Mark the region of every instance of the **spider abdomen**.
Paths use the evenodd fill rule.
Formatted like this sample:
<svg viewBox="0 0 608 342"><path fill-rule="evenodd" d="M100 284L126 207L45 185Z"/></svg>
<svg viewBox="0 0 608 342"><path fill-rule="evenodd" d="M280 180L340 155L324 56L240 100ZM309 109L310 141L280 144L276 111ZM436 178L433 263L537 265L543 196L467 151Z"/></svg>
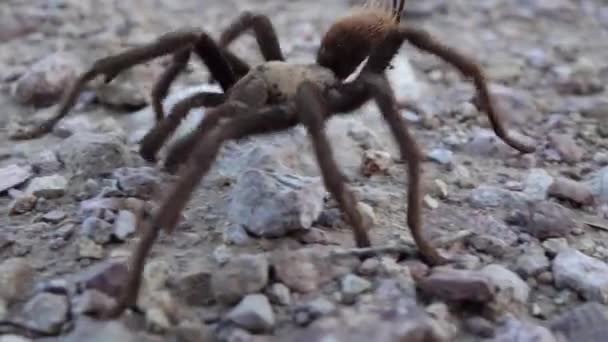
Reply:
<svg viewBox="0 0 608 342"><path fill-rule="evenodd" d="M295 95L299 85L306 81L310 81L317 84L322 90L337 83L337 79L331 70L315 64L292 64L280 61L270 61L259 65L251 71L254 75L264 80L267 86L268 92L268 103L274 103L283 102L292 99Z"/></svg>

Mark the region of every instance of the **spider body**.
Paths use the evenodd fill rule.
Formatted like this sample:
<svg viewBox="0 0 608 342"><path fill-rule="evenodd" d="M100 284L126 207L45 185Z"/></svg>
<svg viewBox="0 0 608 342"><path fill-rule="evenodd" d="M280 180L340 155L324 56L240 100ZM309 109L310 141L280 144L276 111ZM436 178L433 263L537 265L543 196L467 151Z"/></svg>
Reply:
<svg viewBox="0 0 608 342"><path fill-rule="evenodd" d="M421 151L398 110L394 94L384 72L405 41L450 63L474 82L479 103L487 113L496 134L508 144L523 153L534 152L534 141L521 141L510 134L501 122L480 67L467 56L441 43L424 31L400 23L399 16L404 6L404 0L393 0L392 8L369 6L357 9L332 25L322 39L314 64L292 64L285 61L274 28L266 16L247 12L238 17L221 35L217 43L206 33L198 30L169 33L148 44L99 61L80 77L66 94L55 116L36 129L13 136L22 139L37 137L50 131L57 121L67 114L85 83L98 75L105 75L108 82L125 68L168 54L173 54L173 61L156 83L151 95L157 123L140 143L140 153L145 160L154 161L158 151L193 107L210 107L196 128L171 146L164 162L167 171L180 171L178 181L166 195L153 219L145 222L144 233L133 254L129 278L116 306L103 316L116 317L135 302L138 295L145 260L162 227L169 232L175 227L196 186L210 169L224 142L256 135L281 132L302 123L309 134L325 186L338 204L352 228L357 247L370 247L370 240L354 194L349 188L334 158L329 138L324 131L325 122L334 115L350 113L369 101L374 101L394 137L403 160L407 161L408 180L407 223L422 259L433 266L448 261L423 237L422 226ZM188 62L191 54L197 55L208 68L213 79L220 83L223 93L197 93L178 102L166 117L163 112L162 102L172 83ZM250 28L253 32L265 61L252 67L228 50L228 44ZM354 81L343 82L367 59Z"/></svg>

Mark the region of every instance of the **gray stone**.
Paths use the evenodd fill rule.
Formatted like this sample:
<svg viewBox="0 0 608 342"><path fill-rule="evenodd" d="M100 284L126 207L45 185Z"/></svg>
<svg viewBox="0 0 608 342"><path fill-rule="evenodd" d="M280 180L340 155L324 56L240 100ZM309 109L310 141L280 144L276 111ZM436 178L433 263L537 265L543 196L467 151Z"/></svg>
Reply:
<svg viewBox="0 0 608 342"><path fill-rule="evenodd" d="M521 211L519 215L521 222L519 222L527 233L541 240L552 238L566 237L578 226L573 217L572 212L567 208L557 203L545 201L531 203L527 210Z"/></svg>
<svg viewBox="0 0 608 342"><path fill-rule="evenodd" d="M591 187L585 183L562 177L557 177L549 188L548 192L549 196L562 200L567 200L572 201L580 205L592 205L595 201Z"/></svg>
<svg viewBox="0 0 608 342"><path fill-rule="evenodd" d="M62 326L68 319L69 309L68 299L66 296L43 292L37 295L25 304L23 311L23 315L29 327L52 334L59 332Z"/></svg>
<svg viewBox="0 0 608 342"><path fill-rule="evenodd" d="M44 150L34 156L30 159L30 163L32 164L32 168L39 174L50 174L58 172L61 170L62 166L55 152L51 150Z"/></svg>
<svg viewBox="0 0 608 342"><path fill-rule="evenodd" d="M530 286L515 273L501 265L497 264L492 264L484 267L480 270L480 273L486 276L493 285L498 290L496 294L496 303L502 308L511 308L512 304L516 304L514 309L523 309L527 305L530 294Z"/></svg>
<svg viewBox="0 0 608 342"><path fill-rule="evenodd" d="M428 153L427 158L437 163L445 165L451 164L453 159L453 152L449 150L445 149L438 148L432 150Z"/></svg>
<svg viewBox="0 0 608 342"><path fill-rule="evenodd" d="M216 272L212 275L211 282L213 290L217 300L223 303L230 304L238 302L243 296L260 291L267 285L269 273L269 264L267 259L262 255L243 255L232 259Z"/></svg>
<svg viewBox="0 0 608 342"><path fill-rule="evenodd" d="M567 287L576 291L588 300L608 304L608 265L600 260L586 255L574 249L568 248L559 252L553 261L553 270L555 281L555 285L560 288Z"/></svg>
<svg viewBox="0 0 608 342"><path fill-rule="evenodd" d="M495 336L491 341L500 342L557 342L550 330L542 326L531 323L520 321L513 318L508 318L503 324L496 329Z"/></svg>
<svg viewBox="0 0 608 342"><path fill-rule="evenodd" d="M223 240L225 244L232 245L230 244L239 246L248 244L252 240L245 229L239 225L232 224L224 230L223 235Z"/></svg>
<svg viewBox="0 0 608 342"><path fill-rule="evenodd" d="M73 55L62 52L57 52L46 56L33 64L28 71L19 78L14 85L12 92L13 97L20 103L43 107L51 105L58 101L62 95L76 79L82 67L77 58Z"/></svg>
<svg viewBox="0 0 608 342"><path fill-rule="evenodd" d="M526 249L517 259L515 268L518 274L525 277L535 276L546 270L550 268L550 263L549 259L545 255L543 250L538 250L534 249L530 250Z"/></svg>
<svg viewBox="0 0 608 342"><path fill-rule="evenodd" d="M212 273L210 269L196 267L196 268L187 271L169 279L169 287L173 295L189 305L198 306L203 306L212 304L215 300L212 284Z"/></svg>
<svg viewBox="0 0 608 342"><path fill-rule="evenodd" d="M78 254L79 258L97 259L98 260L104 258L104 250L102 246L96 243L92 240L88 238L84 237L77 240L76 244L78 249Z"/></svg>
<svg viewBox="0 0 608 342"><path fill-rule="evenodd" d="M118 188L128 196L144 199L151 199L159 193L161 180L154 168L150 167L141 167L139 168L125 167L116 170L113 172L113 176L118 182Z"/></svg>
<svg viewBox="0 0 608 342"><path fill-rule="evenodd" d="M293 310L292 314L294 320L296 324L304 326L317 319L323 316L330 315L338 309L334 303L323 297L319 297L317 298L302 304L297 305Z"/></svg>
<svg viewBox="0 0 608 342"><path fill-rule="evenodd" d="M241 174L232 191L229 207L229 214L232 221L245 227L248 232L255 236L266 237L281 237L293 231L309 229L314 221L320 216L324 204L323 200L326 193L322 180L316 177L312 178L256 169L249 169Z"/></svg>
<svg viewBox="0 0 608 342"><path fill-rule="evenodd" d="M26 182L33 176L33 172L31 166L21 166L14 164L1 168L0 169L0 193L1 193L18 186Z"/></svg>
<svg viewBox="0 0 608 342"><path fill-rule="evenodd" d="M136 232L137 224L137 217L131 211L125 210L120 210L114 222L113 231L112 235L121 241L125 241L125 240Z"/></svg>
<svg viewBox="0 0 608 342"><path fill-rule="evenodd" d="M67 179L60 175L53 175L49 176L44 176L35 178L31 180L27 187L25 191L27 194L31 194L37 197L47 198L49 199L61 197L65 194L68 183Z"/></svg>
<svg viewBox="0 0 608 342"><path fill-rule="evenodd" d="M81 228L82 233L96 243L101 245L106 244L110 242L114 233L114 229L113 225L99 218L95 217L87 217L83 222Z"/></svg>
<svg viewBox="0 0 608 342"><path fill-rule="evenodd" d="M599 202L604 204L608 204L608 166L601 169L593 174L587 183L591 189L592 193Z"/></svg>
<svg viewBox="0 0 608 342"><path fill-rule="evenodd" d="M41 216L42 221L47 222L54 224L60 223L62 221L67 217L66 213L60 210L53 210Z"/></svg>
<svg viewBox="0 0 608 342"><path fill-rule="evenodd" d="M122 294L128 274L128 268L126 262L110 261L96 264L74 275L70 282L74 283L78 288L85 290L96 290L110 297L115 298Z"/></svg>
<svg viewBox="0 0 608 342"><path fill-rule="evenodd" d="M0 336L0 342L32 342L33 340L23 337L16 335L2 335L4 336Z"/></svg>
<svg viewBox="0 0 608 342"><path fill-rule="evenodd" d="M131 331L118 320L103 320L91 319L84 317L80 317L77 321L74 330L61 339L64 342L80 342L84 341L91 342L103 342L112 341L131 342L142 341L135 333Z"/></svg>
<svg viewBox="0 0 608 342"><path fill-rule="evenodd" d="M281 283L274 283L269 287L267 291L267 295L272 303L285 306L289 306L291 303L291 295L290 291L288 287Z"/></svg>
<svg viewBox="0 0 608 342"><path fill-rule="evenodd" d="M366 279L360 277L353 274L348 274L341 279L341 289L344 296L349 297L354 297L358 295L371 289L372 283Z"/></svg>
<svg viewBox="0 0 608 342"><path fill-rule="evenodd" d="M482 185L470 191L469 200L472 206L473 207L479 209L503 206L509 207L519 205L517 204L525 203L527 199L525 195L521 193L503 189L493 186Z"/></svg>
<svg viewBox="0 0 608 342"><path fill-rule="evenodd" d="M111 134L81 132L73 135L62 141L56 150L58 157L72 174L80 176L84 178L94 178L100 175L111 173L116 168L127 166L130 162L129 154L121 138Z"/></svg>
<svg viewBox="0 0 608 342"><path fill-rule="evenodd" d="M537 168L535 168L530 170L526 177L524 181L524 192L530 200L544 200L547 198L548 190L554 179L546 170Z"/></svg>
<svg viewBox="0 0 608 342"><path fill-rule="evenodd" d="M227 319L250 332L255 333L271 332L274 327L275 323L275 316L269 301L266 296L259 294L251 294L244 297L239 304L228 313L226 317Z"/></svg>
<svg viewBox="0 0 608 342"><path fill-rule="evenodd" d="M554 257L560 252L563 250L568 249L569 247L568 241L564 238L552 238L554 239L549 239L543 242L542 245L546 252L549 257Z"/></svg>

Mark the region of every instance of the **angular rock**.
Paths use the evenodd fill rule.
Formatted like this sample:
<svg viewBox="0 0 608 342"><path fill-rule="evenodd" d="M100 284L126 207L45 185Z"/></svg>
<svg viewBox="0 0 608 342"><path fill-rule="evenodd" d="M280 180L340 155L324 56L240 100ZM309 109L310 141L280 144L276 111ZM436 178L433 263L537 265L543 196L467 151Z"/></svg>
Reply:
<svg viewBox="0 0 608 342"><path fill-rule="evenodd" d="M266 293L270 301L274 304L285 306L289 306L291 303L291 294L289 288L283 284L279 283L273 283L268 289Z"/></svg>
<svg viewBox="0 0 608 342"><path fill-rule="evenodd" d="M19 215L27 213L34 209L38 200L37 196L23 194L16 197L9 205L9 215Z"/></svg>
<svg viewBox="0 0 608 342"><path fill-rule="evenodd" d="M92 240L88 238L82 238L77 241L78 253L79 258L100 259L104 258L104 250L102 246L96 243Z"/></svg>
<svg viewBox="0 0 608 342"><path fill-rule="evenodd" d="M540 250L532 249L533 250L526 249L517 259L515 268L518 274L524 277L536 276L542 272L549 269L550 265L550 261L544 253L544 250Z"/></svg>
<svg viewBox="0 0 608 342"><path fill-rule="evenodd" d="M450 269L448 270L439 270L420 280L417 285L425 293L444 300L451 301L467 301L484 303L493 300L496 291L494 285L486 275L475 271Z"/></svg>
<svg viewBox="0 0 608 342"><path fill-rule="evenodd" d="M366 150L363 155L361 167L361 174L367 177L377 174L387 174L389 169L392 164L392 157L388 152L376 150Z"/></svg>
<svg viewBox="0 0 608 342"><path fill-rule="evenodd" d="M198 306L203 306L212 304L215 300L212 284L212 271L204 268L197 268L184 273L180 273L177 278L169 278L169 287L173 295L189 305Z"/></svg>
<svg viewBox="0 0 608 342"><path fill-rule="evenodd" d="M68 320L69 309L68 298L64 295L60 295L42 292L34 297L25 304L23 311L23 315L28 325L33 328L50 334L54 334L59 332L62 326Z"/></svg>
<svg viewBox="0 0 608 342"><path fill-rule="evenodd" d="M518 211L512 219L516 217L517 224L523 227L526 232L535 237L541 240L552 238L566 237L578 226L570 210L560 204L548 201L542 201L531 203L527 210L523 211Z"/></svg>
<svg viewBox="0 0 608 342"><path fill-rule="evenodd" d="M111 261L96 264L73 276L72 282L78 287L84 290L95 290L115 299L123 292L128 274L128 266L123 262Z"/></svg>
<svg viewBox="0 0 608 342"><path fill-rule="evenodd" d="M341 279L341 287L342 293L344 297L347 302L354 302L356 296L371 289L372 283L366 279L360 277L353 274L349 274Z"/></svg>
<svg viewBox="0 0 608 342"><path fill-rule="evenodd" d="M32 167L36 172L38 174L50 174L59 172L61 170L62 166L55 152L51 150L44 150L39 153L31 158L30 161Z"/></svg>
<svg viewBox="0 0 608 342"><path fill-rule="evenodd" d="M137 217L131 211L125 210L120 210L114 222L113 230L112 235L120 241L125 241L129 237L135 234L137 225Z"/></svg>
<svg viewBox="0 0 608 342"><path fill-rule="evenodd" d="M60 210L53 210L49 212L48 212L42 216L41 220L50 223L55 224L59 223L64 220L67 216L68 215L64 212Z"/></svg>
<svg viewBox="0 0 608 342"><path fill-rule="evenodd" d="M524 192L530 200L546 200L549 188L553 182L554 178L546 171L543 169L536 168L530 170L524 181Z"/></svg>
<svg viewBox="0 0 608 342"><path fill-rule="evenodd" d="M319 217L323 208L326 191L321 179L279 173L257 169L249 169L241 174L232 191L229 207L229 215L232 221L243 226L250 234L260 237L281 237L291 232L304 229L309 229L314 221Z"/></svg>
<svg viewBox="0 0 608 342"><path fill-rule="evenodd" d="M18 186L26 182L33 176L33 172L31 166L21 166L14 164L1 168L0 169L0 193L1 193Z"/></svg>
<svg viewBox="0 0 608 342"><path fill-rule="evenodd" d="M563 200L569 200L581 205L592 205L595 201L591 188L584 183L566 178L560 177L555 179L549 188L548 192L549 196Z"/></svg>
<svg viewBox="0 0 608 342"><path fill-rule="evenodd" d="M33 64L28 71L17 80L12 91L14 98L21 103L42 107L51 105L58 101L64 93L76 79L81 69L80 61L74 56L61 51L47 56Z"/></svg>
<svg viewBox="0 0 608 342"><path fill-rule="evenodd" d="M437 148L439 149L434 149L429 152L427 156L428 159L435 162L443 165L447 165L452 163L453 157L453 152L449 150L445 149Z"/></svg>
<svg viewBox="0 0 608 342"><path fill-rule="evenodd" d="M292 314L294 319L295 323L301 326L307 325L311 322L323 316L329 315L336 311L337 307L334 303L323 297L319 297L305 303L299 304L293 308Z"/></svg>
<svg viewBox="0 0 608 342"><path fill-rule="evenodd" d="M244 255L232 259L211 276L211 285L216 298L219 301L226 304L233 304L239 301L243 296L260 291L267 285L269 274L269 264L267 259L262 255Z"/></svg>
<svg viewBox="0 0 608 342"><path fill-rule="evenodd" d="M84 341L91 342L104 342L111 341L132 342L141 341L141 338L137 336L135 332L131 332L127 327L117 320L103 320L91 319L84 317L80 317L77 321L74 330L61 339L64 342L80 342Z"/></svg>
<svg viewBox="0 0 608 342"><path fill-rule="evenodd" d="M114 229L113 225L99 218L95 217L89 217L84 220L81 227L82 233L96 243L102 245L109 243L112 239L114 233Z"/></svg>
<svg viewBox="0 0 608 342"><path fill-rule="evenodd" d="M287 286L293 291L303 293L313 292L323 284L336 278L352 272L360 262L355 258L337 258L328 264L329 252L329 248L313 247L309 248L303 248L293 251L278 251L273 254L271 261L277 279Z"/></svg>
<svg viewBox="0 0 608 342"><path fill-rule="evenodd" d="M72 174L80 176L84 178L94 178L100 175L109 174L117 168L127 166L130 162L129 154L122 139L112 134L108 134L81 132L73 135L62 141L56 150L59 159Z"/></svg>
<svg viewBox="0 0 608 342"><path fill-rule="evenodd" d="M131 167L125 167L116 170L113 172L113 176L118 182L118 188L128 196L139 198L147 200L151 199L159 193L161 180L154 168L150 167L133 168Z"/></svg>
<svg viewBox="0 0 608 342"><path fill-rule="evenodd" d="M240 303L227 314L226 318L232 322L252 333L263 333L272 331L275 325L275 316L269 301L266 296L259 294L250 294L243 298Z"/></svg>
<svg viewBox="0 0 608 342"><path fill-rule="evenodd" d="M589 301L596 301L604 304L608 304L608 265L600 260L586 255L572 248L568 248L559 252L553 261L552 269L554 274L555 284L558 288L567 287L577 292Z"/></svg>
<svg viewBox="0 0 608 342"><path fill-rule="evenodd" d="M61 197L65 194L68 184L68 182L66 178L60 175L53 175L49 176L44 176L35 178L31 180L27 187L25 191L26 194L30 194L39 197L50 199Z"/></svg>
<svg viewBox="0 0 608 342"><path fill-rule="evenodd" d="M501 265L497 264L491 264L482 268L479 272L487 277L492 285L498 290L496 294L496 303L502 308L510 308L513 304L517 305L515 309L523 308L527 305L530 293L530 286L515 273Z"/></svg>

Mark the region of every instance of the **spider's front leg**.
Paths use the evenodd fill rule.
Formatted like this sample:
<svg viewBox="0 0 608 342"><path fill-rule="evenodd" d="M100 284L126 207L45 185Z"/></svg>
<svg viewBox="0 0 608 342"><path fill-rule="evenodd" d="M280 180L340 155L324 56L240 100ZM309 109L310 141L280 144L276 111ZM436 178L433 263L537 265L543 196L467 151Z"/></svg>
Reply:
<svg viewBox="0 0 608 342"><path fill-rule="evenodd" d="M180 174L179 179L162 203L153 220L145 222L142 229L143 235L132 256L129 274L124 289L115 306L101 315L103 318L112 319L121 315L126 308L133 306L138 298L145 261L162 228L171 233L178 222L180 214L191 197L194 191L215 160L222 145L225 141L243 138L249 136L270 133L288 129L299 123L292 107L284 105L270 108L219 123L205 132L199 132L197 138L198 142L189 160L186 168ZM220 110L230 107L219 107L211 111ZM228 112L225 116L230 116Z"/></svg>
<svg viewBox="0 0 608 342"><path fill-rule="evenodd" d="M347 186L343 175L340 171L336 162L328 139L324 131L326 118L329 117L329 112L323 103L322 93L315 84L308 82L304 82L298 89L295 100L296 104L296 112L298 113L300 122L306 127L312 141L317 159L320 167L325 185L339 205L341 209L346 215L349 223L352 227L357 247L363 248L371 246L370 240L366 229L363 225L363 220L360 213L357 208L357 204L356 199L352 191Z"/></svg>
<svg viewBox="0 0 608 342"><path fill-rule="evenodd" d="M204 32L187 30L171 32L161 36L151 43L127 50L121 53L97 60L89 69L81 74L64 95L54 116L43 122L39 126L29 129L23 129L11 135L11 139L18 140L33 139L49 133L60 120L66 116L77 100L79 95L88 82L100 75L105 76L105 82L109 82L124 70L134 66L174 52L174 59L172 65L163 74L155 86L153 92L153 97L158 97L153 102L157 120L163 117L160 98L167 93L171 83L184 67L188 60L191 48L203 61L209 69L213 76L220 84L224 90L228 89L237 81L228 62L215 42Z"/></svg>
<svg viewBox="0 0 608 342"><path fill-rule="evenodd" d="M254 34L263 56L266 61L274 61L272 60L285 61L276 32L269 18L265 15L245 11L225 29L221 35L219 41L219 46L224 49L228 47L229 44L240 36L249 29L253 29Z"/></svg>
<svg viewBox="0 0 608 342"><path fill-rule="evenodd" d="M500 118L496 104L489 91L485 74L479 65L470 57L456 50L441 43L426 31L402 25L395 30L388 33L385 39L372 53L364 70L374 73L383 73L391 59L395 56L401 45L406 40L419 49L434 55L455 67L461 74L472 79L476 89L478 98L489 119L495 133L508 145L522 153L533 153L536 149L536 143L530 138L523 136L515 136L509 132Z"/></svg>

